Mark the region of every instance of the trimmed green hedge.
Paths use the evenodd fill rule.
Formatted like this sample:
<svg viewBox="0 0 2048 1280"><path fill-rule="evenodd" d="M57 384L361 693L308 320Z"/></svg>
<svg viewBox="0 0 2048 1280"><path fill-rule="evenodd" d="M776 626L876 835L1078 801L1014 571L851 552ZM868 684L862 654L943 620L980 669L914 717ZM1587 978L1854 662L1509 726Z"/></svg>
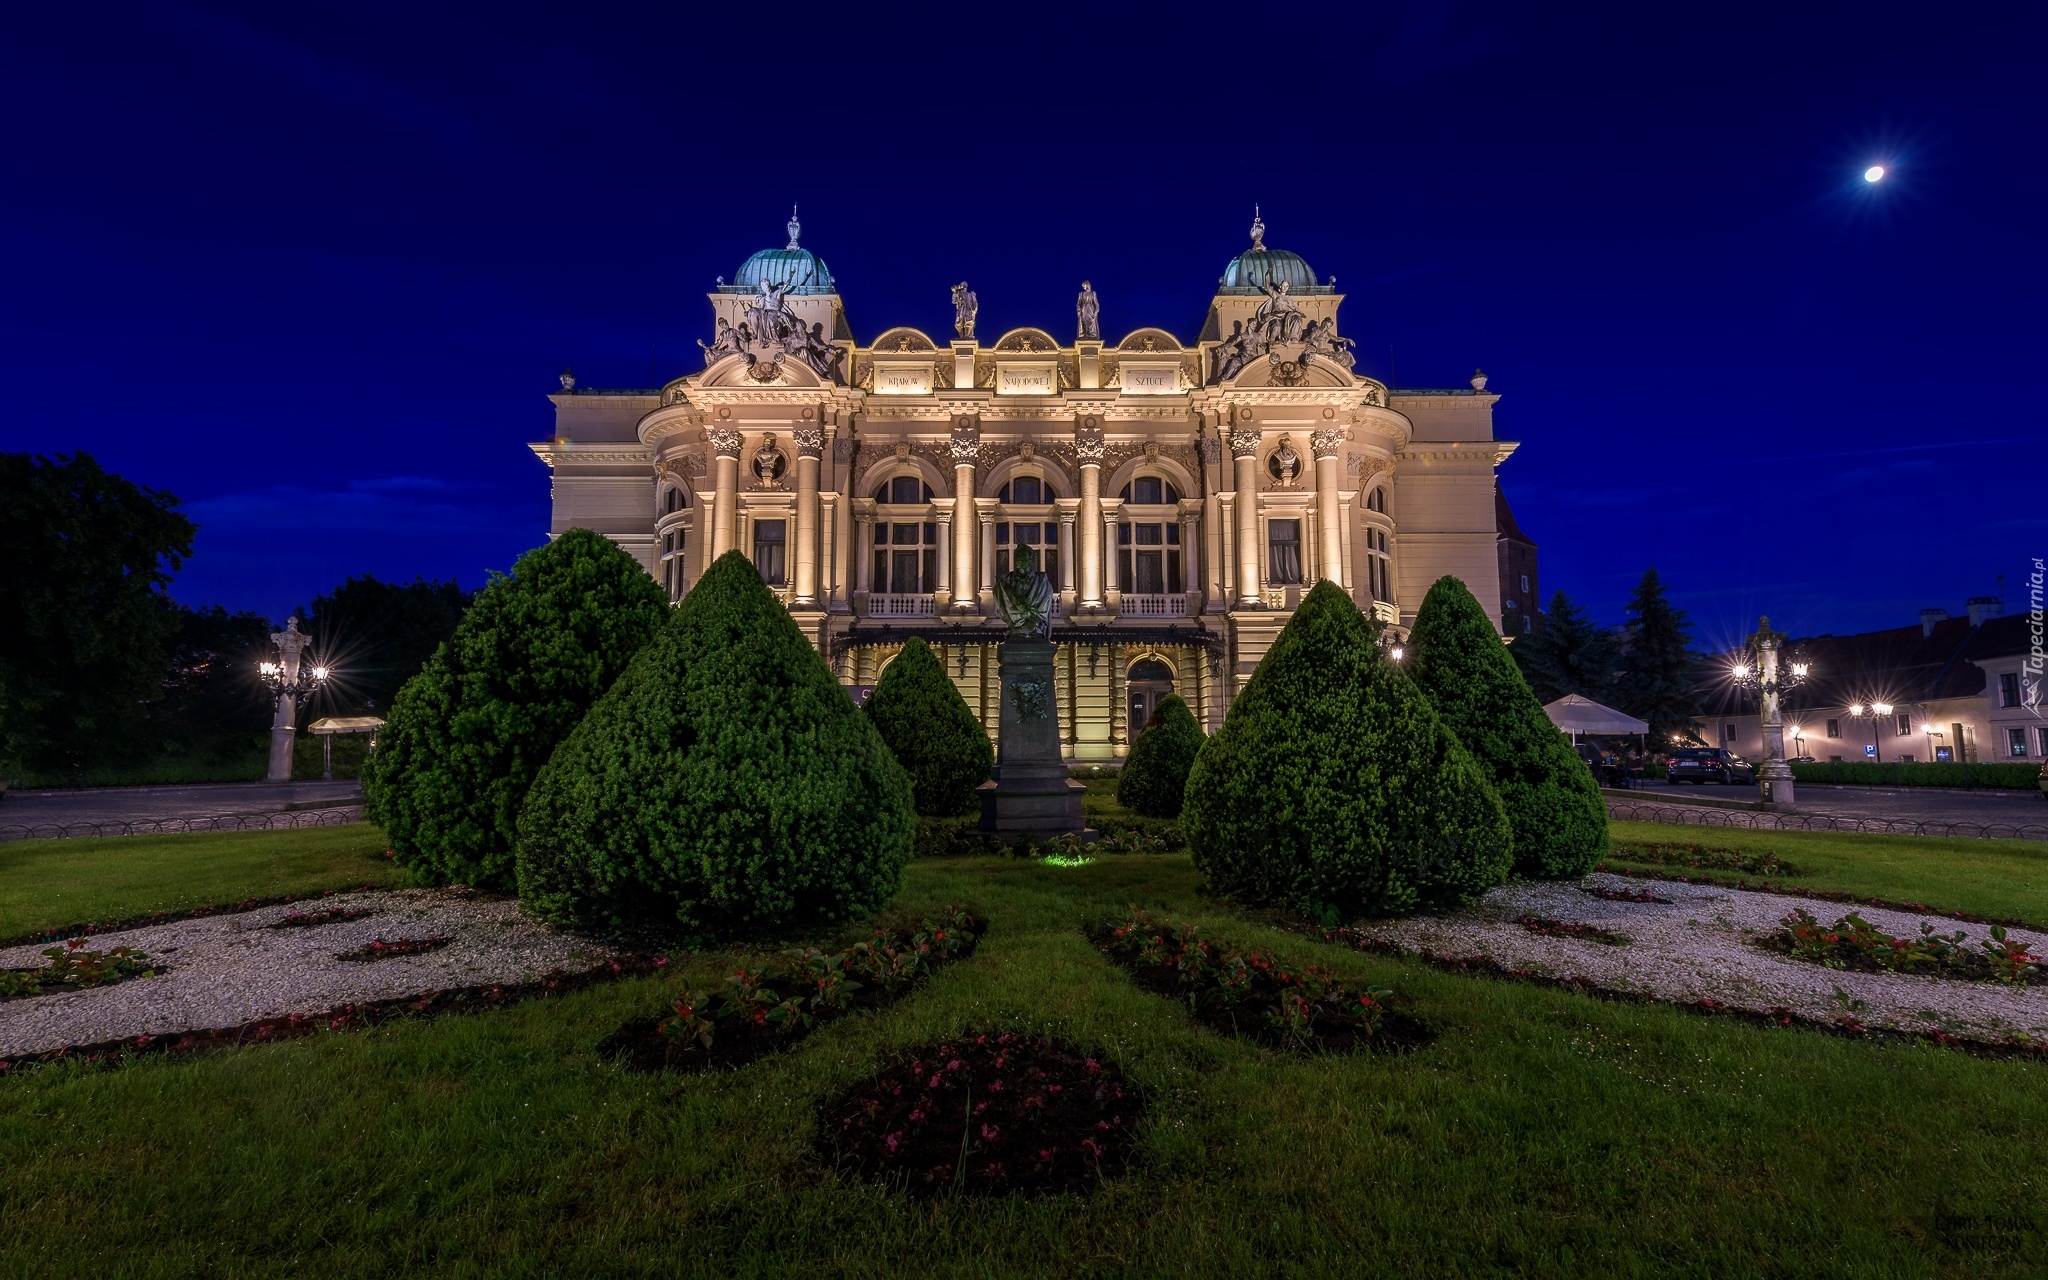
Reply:
<svg viewBox="0 0 2048 1280"><path fill-rule="evenodd" d="M1119 804L1142 817L1175 818L1182 812L1188 775L1206 736L1180 696L1171 693L1160 701L1152 718L1140 732L1118 777L1115 795Z"/></svg>
<svg viewBox="0 0 2048 1280"><path fill-rule="evenodd" d="M1343 590L1324 581L1311 590L1235 701L1220 731L1204 743L1189 778L1181 824L1195 862L1214 890L1249 904L1284 907L1336 918L1457 907L1505 879L1512 864L1512 831L1501 802L1482 771L1416 685L1382 654L1373 630Z"/></svg>
<svg viewBox="0 0 2048 1280"><path fill-rule="evenodd" d="M2041 767L2040 763L2004 762L1966 764L1939 762L1900 762L1845 761L1835 762L1794 763L1790 766L1796 783L1829 783L1882 786L2028 790L2037 788Z"/></svg>
<svg viewBox="0 0 2048 1280"><path fill-rule="evenodd" d="M1433 584L1419 609L1409 637L1414 679L1443 719L1487 774L1504 805L1514 833L1515 871L1524 877L1553 879L1583 876L1608 848L1607 812L1596 780L1567 737L1550 721L1481 605L1458 577L1446 575Z"/></svg>
<svg viewBox="0 0 2048 1280"><path fill-rule="evenodd" d="M527 554L478 593L450 638L400 690L362 776L369 818L384 828L398 859L426 884L457 882L488 888L512 888L518 816L536 773L665 621L670 611L666 594L635 559L598 532L574 528Z"/></svg>
<svg viewBox="0 0 2048 1280"><path fill-rule="evenodd" d="M698 939L729 939L786 928L830 925L875 911L897 891L916 827L910 778L745 557L734 550L710 567L658 634L564 742L536 779L520 819L517 869L520 896L537 915L556 923L609 929L676 926Z"/></svg>
<svg viewBox="0 0 2048 1280"><path fill-rule="evenodd" d="M995 755L989 735L946 674L941 661L922 637L912 637L885 669L864 710L895 758L911 776L917 814L929 817L949 817L978 812L977 788L990 777Z"/></svg>

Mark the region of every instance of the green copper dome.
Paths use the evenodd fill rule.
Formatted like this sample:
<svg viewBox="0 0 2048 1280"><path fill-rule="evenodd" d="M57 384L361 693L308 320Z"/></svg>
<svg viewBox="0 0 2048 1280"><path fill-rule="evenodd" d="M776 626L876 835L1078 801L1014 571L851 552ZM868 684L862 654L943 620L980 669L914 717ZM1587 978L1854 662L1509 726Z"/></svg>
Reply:
<svg viewBox="0 0 2048 1280"><path fill-rule="evenodd" d="M1251 234L1253 247L1230 260L1219 282L1219 293L1262 293L1269 287L1276 288L1285 282L1291 294L1331 292L1332 286L1321 284L1305 259L1291 252L1267 247L1263 244L1264 224L1256 212Z"/></svg>
<svg viewBox="0 0 2048 1280"><path fill-rule="evenodd" d="M753 293L763 283L780 287L792 295L835 293L835 284L825 263L819 258L799 245L800 225L794 211L787 225L789 240L783 248L762 250L749 257L739 268L727 291Z"/></svg>

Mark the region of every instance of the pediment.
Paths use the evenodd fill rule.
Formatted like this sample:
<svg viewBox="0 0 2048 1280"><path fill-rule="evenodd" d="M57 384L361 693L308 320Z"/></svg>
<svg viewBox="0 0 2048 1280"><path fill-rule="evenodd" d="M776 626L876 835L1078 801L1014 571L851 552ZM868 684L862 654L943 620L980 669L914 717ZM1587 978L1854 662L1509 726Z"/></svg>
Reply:
<svg viewBox="0 0 2048 1280"><path fill-rule="evenodd" d="M875 353L886 354L898 352L910 353L915 352L931 353L937 350L935 342L923 333L911 327L897 327L886 331L876 339L869 349Z"/></svg>
<svg viewBox="0 0 2048 1280"><path fill-rule="evenodd" d="M1136 330L1121 340L1117 347L1118 352L1126 354L1152 352L1177 353L1184 349L1174 335L1162 329L1148 327Z"/></svg>
<svg viewBox="0 0 2048 1280"><path fill-rule="evenodd" d="M787 354L774 359L764 357L751 360L743 353L721 358L695 379L695 386L732 389L795 388L816 388L828 385L800 359Z"/></svg>
<svg viewBox="0 0 2048 1280"><path fill-rule="evenodd" d="M1250 362L1228 385L1239 388L1342 388L1354 385L1354 380L1338 363L1309 353L1282 349Z"/></svg>
<svg viewBox="0 0 2048 1280"><path fill-rule="evenodd" d="M1058 341L1045 331L1034 328L1019 328L1004 334L996 343L993 350L1000 353L1056 353L1061 349Z"/></svg>

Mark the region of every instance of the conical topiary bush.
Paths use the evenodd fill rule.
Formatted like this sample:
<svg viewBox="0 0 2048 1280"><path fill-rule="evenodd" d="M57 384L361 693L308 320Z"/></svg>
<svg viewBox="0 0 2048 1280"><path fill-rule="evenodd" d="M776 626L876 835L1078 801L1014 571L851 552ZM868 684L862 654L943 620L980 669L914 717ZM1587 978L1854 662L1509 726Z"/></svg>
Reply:
<svg viewBox="0 0 2048 1280"><path fill-rule="evenodd" d="M1512 828L1516 873L1537 879L1585 875L1608 849L1607 814L1594 779L1565 736L1549 719L1478 601L1458 578L1446 575L1433 585L1420 607L1410 636L1414 678L1437 711L1488 774L1505 807Z"/></svg>
<svg viewBox="0 0 2048 1280"><path fill-rule="evenodd" d="M641 565L609 539L587 529L574 529L525 555L478 593L450 638L396 696L363 777L368 816L382 827L398 859L421 881L511 889L518 813L536 772L669 615L667 596Z"/></svg>
<svg viewBox="0 0 2048 1280"><path fill-rule="evenodd" d="M1232 706L1220 731L1203 745L1189 777L1180 827L1212 888L1250 904L1278 906L1340 917L1456 907L1505 879L1510 863L1512 836L1499 800L1472 759L1411 680L1384 657L1367 622L1341 588L1324 581L1310 591Z"/></svg>
<svg viewBox="0 0 2048 1280"><path fill-rule="evenodd" d="M530 908L548 921L589 927L676 926L695 937L724 940L788 926L829 924L873 911L893 896L912 848L915 819L908 776L744 556L731 551L710 567L659 633L563 744L536 780L519 823L518 890Z"/></svg>
<svg viewBox="0 0 2048 1280"><path fill-rule="evenodd" d="M1179 695L1169 694L1160 701L1153 715L1138 736L1118 779L1115 797L1121 806L1143 816L1173 818L1181 815L1189 773L1206 737L1200 726Z"/></svg>
<svg viewBox="0 0 2048 1280"><path fill-rule="evenodd" d="M865 707L866 714L912 781L917 814L943 818L967 813L977 805L976 788L990 777L995 755L989 737L945 672L941 660L922 638L912 637L884 670Z"/></svg>

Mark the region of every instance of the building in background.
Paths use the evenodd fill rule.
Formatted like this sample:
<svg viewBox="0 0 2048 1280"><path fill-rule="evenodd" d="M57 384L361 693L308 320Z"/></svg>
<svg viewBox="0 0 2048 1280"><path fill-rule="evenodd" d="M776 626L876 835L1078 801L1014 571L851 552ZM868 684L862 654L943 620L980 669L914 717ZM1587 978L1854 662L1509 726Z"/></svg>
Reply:
<svg viewBox="0 0 2048 1280"><path fill-rule="evenodd" d="M1496 542L1499 570L1500 627L1504 635L1512 636L1524 634L1537 624L1540 609L1538 589L1537 546L1518 526L1504 493L1496 484L1495 501Z"/></svg>
<svg viewBox="0 0 2048 1280"><path fill-rule="evenodd" d="M552 468L553 532L589 526L633 552L678 600L714 558L736 548L750 557L846 685L869 685L910 634L926 637L991 732L998 725L994 578L1031 546L1059 591L1057 696L1068 759L1100 762L1120 758L1160 697L1177 691L1212 731L1311 585L1328 579L1396 633L1405 629L1431 581L1453 573L1483 600L1501 583L1495 468L1516 446L1496 439L1485 376L1454 390L1395 390L1360 374L1336 320L1343 298L1298 255L1266 246L1256 219L1250 247L1227 263L1195 342L1151 326L1106 341L1094 292L1082 286L1070 341L1031 327L984 340L975 327L978 300L966 283L954 288L955 331L937 337L903 326L857 341L826 263L802 247L793 215L786 245L755 254L709 296L713 318L702 371L650 390L590 391L564 374L553 438L531 447Z"/></svg>

